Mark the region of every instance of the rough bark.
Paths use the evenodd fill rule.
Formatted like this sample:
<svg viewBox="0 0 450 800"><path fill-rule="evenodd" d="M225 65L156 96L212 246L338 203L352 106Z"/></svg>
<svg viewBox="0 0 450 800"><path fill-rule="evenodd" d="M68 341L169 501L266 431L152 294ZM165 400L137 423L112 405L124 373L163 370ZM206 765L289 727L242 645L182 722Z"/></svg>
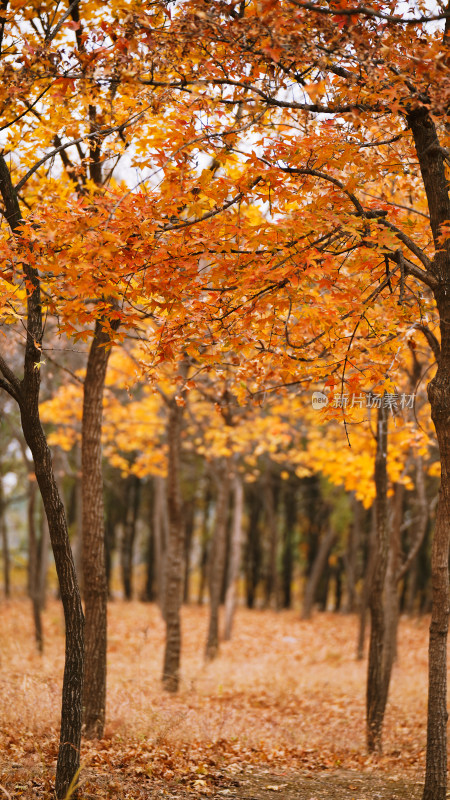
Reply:
<svg viewBox="0 0 450 800"><path fill-rule="evenodd" d="M0 387L7 391L19 404L22 428L26 442L32 454L36 477L47 517L64 612L66 634L65 663L62 696L60 738L56 771L55 788L56 797L61 800L72 790L72 797L76 796L76 785L80 762L81 717L84 650L84 620L64 508L55 479L50 451L41 425L39 413L40 365L43 330L43 325L39 275L36 268L28 263L28 254L23 252L22 268L26 280L27 306L26 336L23 379L19 380L0 355ZM22 220L18 201L4 157L0 154L0 192L4 202L6 218L13 233L18 233Z"/></svg>
<svg viewBox="0 0 450 800"><path fill-rule="evenodd" d="M243 485L241 475L236 475L234 481L233 487L234 497L233 522L231 544L231 549L229 565L228 583L225 600L225 615L224 638L227 641L231 639L232 630L236 601L237 586L241 561L243 532L242 526L243 508Z"/></svg>
<svg viewBox="0 0 450 800"><path fill-rule="evenodd" d="M431 406L431 413L438 440L441 464L441 482L431 558L432 582L432 610L429 645L429 666L426 775L423 800L445 800L447 788L447 652L449 605L449 573L448 569L449 553L450 485L450 332L446 320L450 319L450 286L437 298L441 321L441 354L436 375L428 386L428 395Z"/></svg>
<svg viewBox="0 0 450 800"><path fill-rule="evenodd" d="M384 706L383 716L387 702L393 665L397 656L397 636L399 617L399 599L398 589L399 577L399 569L401 557L401 527L403 510L404 488L402 484L396 483L394 487L392 519L392 523L390 527L389 546L385 585L384 607L385 611L385 627L383 649L383 681L382 698Z"/></svg>
<svg viewBox="0 0 450 800"><path fill-rule="evenodd" d="M434 121L426 105L418 105L409 111L407 118L413 137L427 199L435 251L431 271L438 284L434 290L440 321L441 342L439 354L434 347L438 362L437 373L428 386L428 396L440 451L441 467L441 487L432 548L432 615L430 628L429 657L426 773L423 800L445 800L447 784L447 651L449 600L449 575L448 571L450 499L450 333L450 241L447 236L443 243L440 239L440 226L450 218L450 196L445 164L446 153L440 145ZM446 23L445 38L448 45L449 27Z"/></svg>
<svg viewBox="0 0 450 800"><path fill-rule="evenodd" d="M205 660L213 660L217 656L219 648L219 609L221 592L225 567L226 541L230 478L229 473L230 467L228 461L224 460L218 467L218 492L216 506L216 514L213 538L210 554L209 576L210 606L209 624L205 652Z"/></svg>
<svg viewBox="0 0 450 800"><path fill-rule="evenodd" d="M36 506L36 494L37 486L35 480L29 480L28 489L27 515L28 519L29 553L28 570L29 594L32 604L33 617L36 645L39 653L43 653L43 646L44 648L41 609L40 586L40 569L38 545L35 514Z"/></svg>
<svg viewBox="0 0 450 800"><path fill-rule="evenodd" d="M0 475L0 530L2 546L4 593L6 598L10 598L10 558L8 538L5 510L5 503L2 479Z"/></svg>
<svg viewBox="0 0 450 800"><path fill-rule="evenodd" d="M305 590L302 611L302 619L309 619L311 616L318 586L327 563L329 554L337 539L338 534L331 526L325 535L322 536L317 554L310 573Z"/></svg>
<svg viewBox="0 0 450 800"><path fill-rule="evenodd" d="M75 540L73 548L75 565L81 593L83 596L83 558L82 554L83 544L83 526L82 503L82 489L81 466L81 448L77 443L75 453L75 459L76 471L74 491L75 513Z"/></svg>
<svg viewBox="0 0 450 800"><path fill-rule="evenodd" d="M80 764L81 721L84 649L84 620L64 510L53 472L50 452L39 420L37 404L33 402L29 403L25 399L21 404L22 425L26 441L32 453L35 467L35 472L46 512L64 611L66 634L65 663L62 696L60 739L57 766L55 788L57 798L65 798L70 786L77 780Z"/></svg>
<svg viewBox="0 0 450 800"><path fill-rule="evenodd" d="M181 648L181 627L180 610L182 599L184 571L184 526L182 516L182 504L180 480L181 442L181 431L183 412L183 407L173 398L168 405L168 422L167 426L168 442L168 464L167 491L169 522L166 564L165 585L164 614L166 625L166 639L162 680L164 689L170 692L175 692L179 689Z"/></svg>
<svg viewBox="0 0 450 800"><path fill-rule="evenodd" d="M49 556L49 546L50 542L48 524L44 509L41 510L40 528L39 557L39 596L41 609L44 609L46 605L47 579Z"/></svg>
<svg viewBox="0 0 450 800"><path fill-rule="evenodd" d="M107 589L104 540L104 514L101 435L102 429L104 384L110 351L110 334L101 321L97 320L89 353L84 383L81 446L82 487L82 567L86 622L85 635L85 666L83 708L84 735L88 738L102 738L105 720L106 688L107 606Z"/></svg>
<svg viewBox="0 0 450 800"><path fill-rule="evenodd" d="M359 627L356 659L363 660L367 618L367 613L371 586L375 562L377 536L376 521L376 506L374 502L372 507L371 522L368 545L364 581L359 618Z"/></svg>
<svg viewBox="0 0 450 800"><path fill-rule="evenodd" d="M449 576L448 571L449 549L450 491L450 363L445 374L438 368L438 373L429 386L428 392L439 445L441 461L441 484L434 536L432 546L432 613L429 644L429 689L428 704L426 777L423 800L442 800L446 797L447 781L447 649L449 605ZM448 307L446 319L450 319L450 307Z"/></svg>
<svg viewBox="0 0 450 800"><path fill-rule="evenodd" d="M387 409L382 406L378 411L377 422L377 443L375 463L376 515L376 525L377 537L374 567L371 585L369 603L371 615L371 624L367 681L366 704L367 745L369 752L381 752L381 737L385 704L384 693L384 647L385 625L384 602L383 596L387 564L388 548L387 495L387 464L388 424Z"/></svg>

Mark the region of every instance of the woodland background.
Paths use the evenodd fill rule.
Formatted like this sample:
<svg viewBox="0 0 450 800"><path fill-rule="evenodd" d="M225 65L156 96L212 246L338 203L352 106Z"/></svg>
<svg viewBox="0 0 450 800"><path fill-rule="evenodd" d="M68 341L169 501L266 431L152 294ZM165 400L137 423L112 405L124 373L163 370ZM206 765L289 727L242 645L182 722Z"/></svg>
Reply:
<svg viewBox="0 0 450 800"><path fill-rule="evenodd" d="M450 416L450 197L449 193L450 5L375 1L371 6L301 0L185 0L181 2L0 0L0 525L3 580L0 685L3 706L0 792L9 797L124 797L215 795L239 797L418 797L441 800L447 796L447 639L449 610ZM311 401L317 391L328 400L319 411Z"/></svg>

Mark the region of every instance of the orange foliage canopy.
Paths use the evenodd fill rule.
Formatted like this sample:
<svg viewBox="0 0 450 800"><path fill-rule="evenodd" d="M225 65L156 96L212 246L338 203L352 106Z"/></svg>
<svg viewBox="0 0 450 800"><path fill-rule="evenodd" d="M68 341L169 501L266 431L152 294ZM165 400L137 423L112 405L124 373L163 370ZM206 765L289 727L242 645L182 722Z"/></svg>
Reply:
<svg viewBox="0 0 450 800"><path fill-rule="evenodd" d="M57 316L62 331L80 338L89 337L93 318L121 319L121 332L150 318L149 366L185 351L208 366L226 355L242 379L284 384L305 380L355 392L395 378L415 325L434 324L433 275L427 271L432 250L425 197L404 112L426 86L437 109L444 106L442 35L425 27L418 43L414 26L401 27L387 20L389 5L378 1L369 15L322 13L303 2L205 3L197 0L180 4L170 15L165 3L93 3L53 21L45 10L38 25L34 5L12 5L4 27L2 93L5 105L5 153L16 153L11 170L30 211L20 241L10 241L5 227L0 252L2 270L0 314L11 325L23 315L24 288L20 265L23 258L39 269L44 289L46 312ZM112 165L100 187L94 179L98 159ZM125 155L128 169L114 167Z"/></svg>

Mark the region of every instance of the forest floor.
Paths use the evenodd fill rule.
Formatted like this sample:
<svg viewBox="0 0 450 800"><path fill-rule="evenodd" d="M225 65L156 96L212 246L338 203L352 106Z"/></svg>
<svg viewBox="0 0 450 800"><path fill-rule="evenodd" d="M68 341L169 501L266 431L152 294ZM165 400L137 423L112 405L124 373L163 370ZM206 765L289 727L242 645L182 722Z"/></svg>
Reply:
<svg viewBox="0 0 450 800"><path fill-rule="evenodd" d="M107 723L103 740L82 743L81 800L119 800L208 798L226 800L391 800L420 798L424 767L426 706L428 618L400 621L399 656L394 672L385 725L383 756L373 757L366 754L364 722L366 660L355 661L358 622L355 616L316 614L311 621L301 621L296 612L238 610L232 642L222 644L219 659L205 666L203 659L208 609L191 606L183 609L182 687L175 697L162 692L160 683L165 629L156 605L114 602L109 606L109 642ZM0 602L0 798L50 798L56 760L60 696L64 651L64 630L61 606L52 600L44 613L45 651L42 657L35 652L30 603L24 599Z"/></svg>

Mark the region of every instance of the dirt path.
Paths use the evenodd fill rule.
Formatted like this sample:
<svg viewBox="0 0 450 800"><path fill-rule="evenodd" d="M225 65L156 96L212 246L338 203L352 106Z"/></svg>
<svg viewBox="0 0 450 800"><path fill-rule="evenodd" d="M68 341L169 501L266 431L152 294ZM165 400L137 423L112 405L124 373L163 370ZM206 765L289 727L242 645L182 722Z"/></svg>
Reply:
<svg viewBox="0 0 450 800"><path fill-rule="evenodd" d="M420 800L422 785L409 780L391 779L383 775L344 770L320 772L316 774L296 773L274 774L272 770L246 769L232 777L215 775L215 781L198 779L187 786L181 781L155 782L146 776L136 781L124 780L115 772L113 787L109 779L94 773L85 776L84 788L81 792L82 800L92 800L103 797L113 800L186 800L270 800Z"/></svg>
<svg viewBox="0 0 450 800"><path fill-rule="evenodd" d="M389 777L385 774L342 769L274 772L273 768L234 765L219 769L202 777L182 774L169 781L152 777L140 768L110 769L90 767L83 770L79 795L79 800L420 800L423 785L409 778ZM9 764L0 760L0 793L13 800L49 800L54 797L52 790L53 776L46 770L15 762Z"/></svg>
<svg viewBox="0 0 450 800"><path fill-rule="evenodd" d="M230 800L274 800L278 798L286 800L415 800L421 796L421 785L406 781L392 780L384 776L340 770L340 771L324 771L316 775L291 773L282 777L262 772L251 774L245 773L238 777L239 786L218 791L216 796L222 798L226 797Z"/></svg>

